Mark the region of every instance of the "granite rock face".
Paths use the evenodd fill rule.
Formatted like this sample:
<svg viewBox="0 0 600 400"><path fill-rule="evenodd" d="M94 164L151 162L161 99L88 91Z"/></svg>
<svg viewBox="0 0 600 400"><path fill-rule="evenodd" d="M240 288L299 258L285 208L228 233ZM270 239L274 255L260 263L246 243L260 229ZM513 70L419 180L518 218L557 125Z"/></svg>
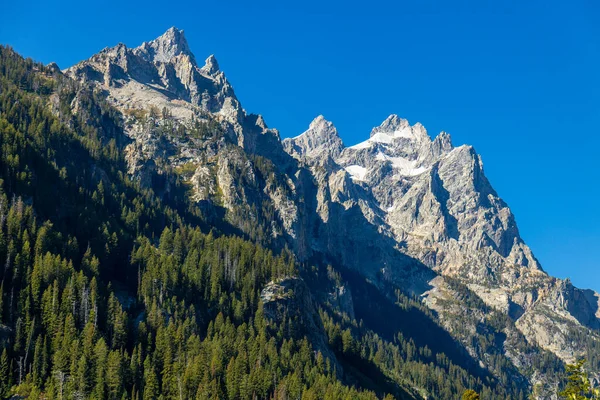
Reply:
<svg viewBox="0 0 600 400"><path fill-rule="evenodd" d="M436 298L449 289L445 286L437 287L444 277L455 279L465 284L489 306L510 316L528 340L552 352L565 361L570 362L584 354L580 343L573 344L569 337L571 329L589 331L590 337L597 338L598 320L598 294L576 288L570 284L547 275L520 236L514 216L506 203L498 196L485 176L481 158L471 146L453 147L450 136L443 131L432 141L422 124L413 124L392 114L379 126L374 128L367 140L339 151L336 145L329 177L344 171L346 179L337 179L334 191L344 192L343 201L337 196L331 196L331 202L340 204L359 203L364 218L402 249L402 253L430 268L443 278L427 282L432 288L415 292L444 316L445 310L436 305ZM320 161L320 155L326 152L321 143L306 140L301 136L313 134L310 130L293 140L297 143L314 143L299 152L287 145L286 150L310 165ZM408 290L414 287L414 281L408 286L400 268L386 268L383 264L380 269ZM316 179L323 186L332 187L331 180ZM353 251L351 247L340 251Z"/></svg>
<svg viewBox="0 0 600 400"><path fill-rule="evenodd" d="M122 113L123 129L132 140L126 149L130 173L144 184L154 185L150 175L175 173L190 184L191 195L199 207L213 210L216 216L223 209L228 223L267 246L291 248L300 261L319 260L353 270L380 286L391 285L408 294L420 297L424 304L436 311L443 326L477 358L471 337L486 323L490 309L505 315L511 321L497 350L520 370L527 371L529 354L513 343L522 335L531 346L549 351L568 363L583 354L585 346L581 338L598 343L600 323L599 295L548 275L520 236L514 215L486 178L481 157L471 146L454 146L449 134L442 132L432 139L423 126L392 115L372 130L365 141L346 148L332 122L319 115L301 135L281 141L276 130L268 128L261 115L246 114L213 55L199 67L182 31L173 27L160 37L131 50L122 44L104 50L64 71L67 75L102 94ZM262 293L263 303L274 321L286 306L320 333L313 311L311 287L293 277L284 282L272 282ZM353 319L355 315L350 286L341 285L333 296L339 308ZM481 308L471 308L460 301L459 285L481 301ZM536 372L528 375L531 383L543 378ZM487 356L479 358L482 365L492 368Z"/></svg>
<svg viewBox="0 0 600 400"><path fill-rule="evenodd" d="M331 122L326 120L321 114L312 121L307 131L297 137L290 139L284 139L282 142L286 151L298 159L321 159L329 157L335 158L340 154L344 147L343 143L337 132L337 130Z"/></svg>
<svg viewBox="0 0 600 400"><path fill-rule="evenodd" d="M132 49L121 43L114 47L104 49L89 59L81 62L65 70L66 74L80 81L89 82L101 88L108 89L112 101L118 106L128 109L147 108L152 105L161 110L165 107L177 118L188 118L198 111L220 113L235 120L241 112L241 108L233 92L232 88L219 68L214 56L208 57L204 66L199 66L190 50L182 30L171 28L158 38Z"/></svg>
<svg viewBox="0 0 600 400"><path fill-rule="evenodd" d="M247 148L254 148L279 139L278 132L268 129L261 116L247 115L242 108L230 84L221 70L215 57L211 55L205 61L204 65L199 65L190 50L183 31L173 27L156 39L134 48L129 48L123 44L104 49L97 54L65 70L66 75L105 94L110 103L122 112L125 133L133 140L127 153L131 172L135 174L140 170L139 164L156 158L160 151L169 146L188 159L197 157L197 144L184 140L174 141L172 135L164 135L165 125L170 130L188 131L210 121L220 126L232 140ZM157 135L167 140L160 149L148 143L156 141Z"/></svg>

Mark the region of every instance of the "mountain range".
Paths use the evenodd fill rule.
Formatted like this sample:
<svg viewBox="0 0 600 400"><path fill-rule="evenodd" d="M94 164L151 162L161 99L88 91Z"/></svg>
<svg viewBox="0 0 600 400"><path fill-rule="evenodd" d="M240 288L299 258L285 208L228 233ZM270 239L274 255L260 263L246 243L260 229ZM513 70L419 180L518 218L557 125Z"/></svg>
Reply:
<svg viewBox="0 0 600 400"><path fill-rule="evenodd" d="M137 228L137 238L119 252L137 262L136 268L151 270L153 264L135 253L145 243L161 252L163 241L159 227L193 226L214 237L239 238L276 254L290 254L297 269L273 276L258 287L261 311L276 337L306 338L316 353L335 367L330 375L343 385L400 398L459 398L463 389L473 388L485 398L556 398L564 378L564 365L585 356L594 379L600 378L600 294L548 275L520 235L513 213L485 176L482 158L471 145L456 145L445 131L432 138L424 126L392 114L365 136L365 141L346 147L333 123L320 114L296 137L284 139L258 115L246 113L214 55L198 64L181 29L171 28L161 36L132 49L118 43L62 71L54 64L32 68L30 73L55 82L39 101L67 130L84 131L82 127L92 126L101 149L109 149L131 187L179 213L177 217L162 218L158 207L156 232ZM121 274L100 273L108 292L113 291L127 317L131 332L163 303L141 299L144 278L136 271ZM93 179L108 187L117 179L91 161ZM227 258L224 276L234 273L246 261ZM15 360L27 359L28 344L16 349L11 341ZM276 383L263 397L286 398ZM153 285L169 287L169 279L158 274ZM23 196L27 204L38 204L5 185L6 194ZM132 354L134 332L121 352ZM244 397L225 384L228 398ZM231 318L237 324L251 324L251 318ZM16 334L16 319L3 330ZM286 324L294 325L293 333L281 333ZM131 210L147 207L140 202L131 205ZM165 316L175 312L162 305ZM228 290L235 294L235 284L230 282ZM125 211L114 220L129 218ZM139 226L139 216L128 221ZM80 249L74 253L86 253L79 238ZM314 385L304 381L305 391ZM461 382L446 385L443 380Z"/></svg>

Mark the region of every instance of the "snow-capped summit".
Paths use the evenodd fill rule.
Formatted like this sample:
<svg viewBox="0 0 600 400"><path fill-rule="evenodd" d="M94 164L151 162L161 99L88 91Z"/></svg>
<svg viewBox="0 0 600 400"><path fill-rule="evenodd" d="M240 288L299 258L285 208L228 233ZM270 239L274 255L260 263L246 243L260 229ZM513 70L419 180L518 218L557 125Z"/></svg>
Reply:
<svg viewBox="0 0 600 400"><path fill-rule="evenodd" d="M404 142L409 141L413 141L417 145L426 144L432 141L422 124L418 123L412 126L409 124L408 120L401 118L394 114L392 114L380 125L372 129L369 139L350 147L351 149L358 150L380 145L404 146Z"/></svg>
<svg viewBox="0 0 600 400"><path fill-rule="evenodd" d="M370 137L380 132L387 133L398 132L403 130L409 127L410 125L407 119L400 118L397 114L392 114L386 118L379 126L372 129Z"/></svg>

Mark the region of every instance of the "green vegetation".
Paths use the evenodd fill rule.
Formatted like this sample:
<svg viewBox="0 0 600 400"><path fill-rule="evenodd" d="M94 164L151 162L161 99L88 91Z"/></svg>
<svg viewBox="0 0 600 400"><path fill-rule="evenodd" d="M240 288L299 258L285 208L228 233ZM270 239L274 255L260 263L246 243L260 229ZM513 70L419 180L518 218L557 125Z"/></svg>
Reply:
<svg viewBox="0 0 600 400"><path fill-rule="evenodd" d="M480 398L479 394L473 390L469 389L464 392L462 396L462 400L479 400Z"/></svg>
<svg viewBox="0 0 600 400"><path fill-rule="evenodd" d="M567 381L565 387L559 394L562 399L573 400L600 399L600 389L591 387L590 380L583 368L586 362L586 359L581 359L572 364L566 365Z"/></svg>

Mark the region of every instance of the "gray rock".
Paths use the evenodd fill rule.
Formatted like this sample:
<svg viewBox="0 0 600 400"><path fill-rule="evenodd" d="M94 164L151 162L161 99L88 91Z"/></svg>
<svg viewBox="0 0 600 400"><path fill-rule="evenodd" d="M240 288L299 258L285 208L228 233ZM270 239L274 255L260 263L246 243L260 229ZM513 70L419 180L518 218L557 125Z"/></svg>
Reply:
<svg viewBox="0 0 600 400"><path fill-rule="evenodd" d="M343 143L337 132L337 130L331 122L326 120L321 114L311 122L309 129L297 137L283 140L283 144L286 151L298 159L306 158L307 160L322 159L328 157L335 158L340 154L344 147Z"/></svg>

